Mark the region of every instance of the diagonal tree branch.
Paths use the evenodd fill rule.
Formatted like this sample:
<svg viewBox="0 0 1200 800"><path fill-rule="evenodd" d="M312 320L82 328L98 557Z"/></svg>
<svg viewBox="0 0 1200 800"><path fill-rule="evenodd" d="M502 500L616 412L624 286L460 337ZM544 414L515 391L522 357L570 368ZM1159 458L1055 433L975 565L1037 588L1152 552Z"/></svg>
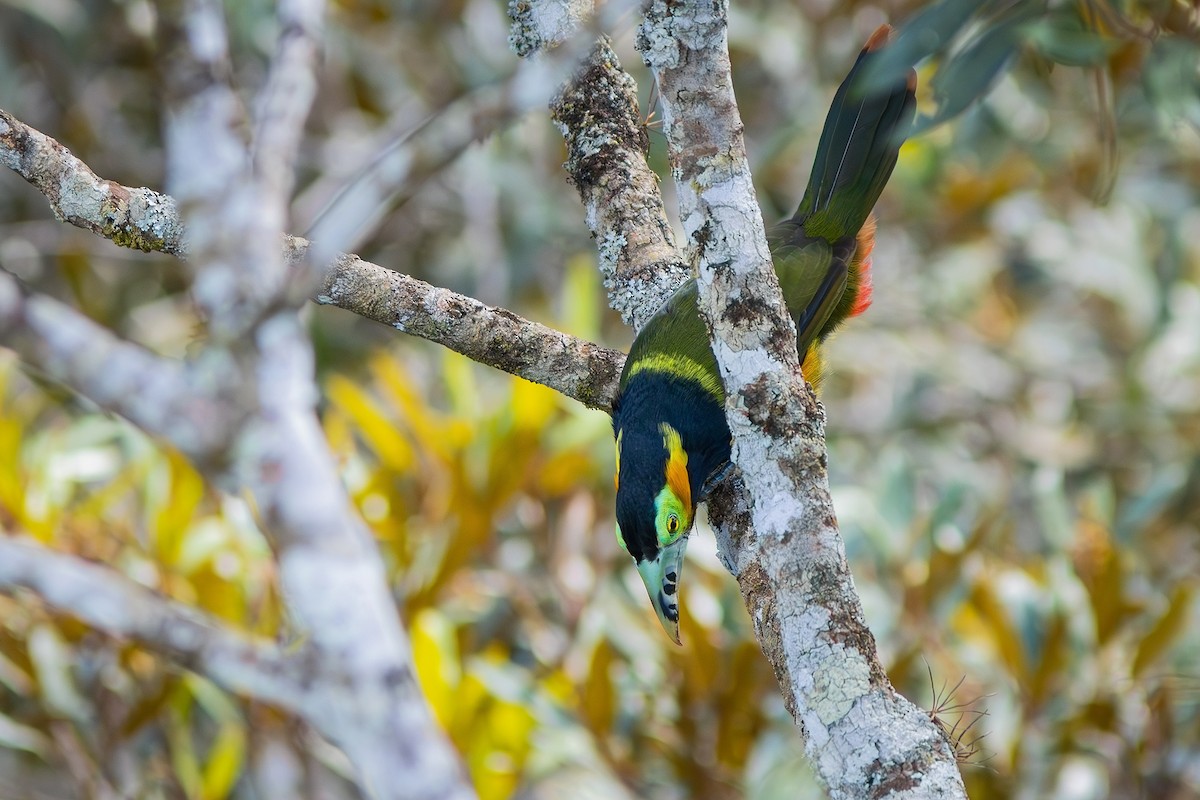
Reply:
<svg viewBox="0 0 1200 800"><path fill-rule="evenodd" d="M86 165L56 140L22 123L6 111L0 109L0 163L19 174L47 198L56 218L109 239L121 246L149 252L154 250L181 257L186 252L182 224L174 198L143 188L132 188L101 179Z"/></svg>
<svg viewBox="0 0 1200 800"><path fill-rule="evenodd" d="M446 346L477 361L555 389L591 407L608 411L624 359L624 354L560 332L460 294L441 289L348 254L336 255L313 299L322 304L330 304ZM59 218L125 246L188 257L184 227L174 198L146 189L135 189L101 179L65 147L0 109L0 160L45 194ZM308 242L298 237L284 236L284 258L295 268L307 256ZM138 199L123 206L118 222L110 221L114 201L81 199L110 197ZM70 217L59 212L64 181L69 188L65 207L72 209Z"/></svg>
<svg viewBox="0 0 1200 800"><path fill-rule="evenodd" d="M952 748L926 714L893 691L880 662L848 569L828 488L823 412L799 370L794 326L784 310L750 176L732 84L726 37L727 3L652 0L637 43L662 90L664 122L686 233L698 252L700 306L714 337L714 348L727 393L726 415L733 435L733 457L746 481L731 507L713 503L718 528L727 526L722 550L736 573L763 651L774 666L786 703L803 735L809 759L834 798L883 797L965 797Z"/></svg>
<svg viewBox="0 0 1200 800"><path fill-rule="evenodd" d="M242 420L235 399L240 392L235 382L229 381L219 361L204 356L190 365L163 357L123 340L74 309L52 299L26 293L14 277L0 271L0 342L16 351L26 361L87 396L96 403L123 416L150 434L171 440L176 447L202 465L221 462L230 436Z"/></svg>
<svg viewBox="0 0 1200 800"><path fill-rule="evenodd" d="M292 710L298 709L305 694L304 649L284 659L275 644L242 634L190 606L172 601L106 568L31 542L0 536L0 589L28 588L57 611L73 616L111 636L131 639L170 658L179 665L203 674L233 691Z"/></svg>
<svg viewBox="0 0 1200 800"><path fill-rule="evenodd" d="M324 283L316 297L318 303L331 304L400 330L438 343L480 362L554 389L590 407L609 411L626 354L573 337L541 324L524 319L502 308L490 307L474 299L364 261L353 255L339 255L325 276ZM307 244L303 239L288 237L288 258L299 258Z"/></svg>

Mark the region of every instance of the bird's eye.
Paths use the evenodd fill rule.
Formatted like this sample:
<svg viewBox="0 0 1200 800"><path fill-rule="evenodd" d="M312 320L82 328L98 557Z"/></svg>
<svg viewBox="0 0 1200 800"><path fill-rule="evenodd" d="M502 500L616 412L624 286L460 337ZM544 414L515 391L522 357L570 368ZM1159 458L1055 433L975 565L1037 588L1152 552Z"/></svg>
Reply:
<svg viewBox="0 0 1200 800"><path fill-rule="evenodd" d="M654 529L659 547L664 547L672 544L688 531L691 523L688 511L674 494L670 487L664 487L655 501Z"/></svg>

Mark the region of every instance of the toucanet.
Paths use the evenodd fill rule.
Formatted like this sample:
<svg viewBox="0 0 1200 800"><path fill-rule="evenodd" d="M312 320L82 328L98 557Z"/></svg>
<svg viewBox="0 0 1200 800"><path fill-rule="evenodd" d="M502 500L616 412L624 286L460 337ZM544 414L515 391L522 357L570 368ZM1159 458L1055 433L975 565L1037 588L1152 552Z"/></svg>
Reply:
<svg viewBox="0 0 1200 800"><path fill-rule="evenodd" d="M705 490L729 462L732 443L724 412L724 391L705 325L698 313L696 280L684 284L642 329L633 344L622 374L612 417L617 451L616 535L623 549L633 558L664 630L679 644L679 582L687 540ZM871 303L870 259L875 227L871 212L892 171L914 115L916 74L906 67L893 76L878 75L869 67L891 36L891 27L884 25L872 35L836 93L821 136L807 189L796 213L768 231L768 241L787 307L795 324L804 377L815 386L821 378L820 345L846 318L859 314Z"/></svg>

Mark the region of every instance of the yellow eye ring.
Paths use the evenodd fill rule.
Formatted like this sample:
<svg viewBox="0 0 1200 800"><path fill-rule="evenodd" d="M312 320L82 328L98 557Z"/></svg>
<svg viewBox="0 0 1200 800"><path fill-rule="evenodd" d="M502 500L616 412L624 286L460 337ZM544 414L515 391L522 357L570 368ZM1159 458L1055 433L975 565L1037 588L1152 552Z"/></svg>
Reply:
<svg viewBox="0 0 1200 800"><path fill-rule="evenodd" d="M677 532L679 525L678 515L674 514L669 514L667 521L667 529L669 533L673 534Z"/></svg>

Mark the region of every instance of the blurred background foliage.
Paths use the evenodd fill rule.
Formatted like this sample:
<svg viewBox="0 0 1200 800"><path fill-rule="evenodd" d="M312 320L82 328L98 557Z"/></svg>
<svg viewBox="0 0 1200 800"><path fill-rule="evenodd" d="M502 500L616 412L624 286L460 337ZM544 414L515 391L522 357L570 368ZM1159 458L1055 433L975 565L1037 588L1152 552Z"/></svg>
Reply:
<svg viewBox="0 0 1200 800"><path fill-rule="evenodd" d="M833 340L825 389L832 487L858 588L893 682L955 733L972 798L1200 798L1200 337L1200 13L1190 0L1044 2L734 2L730 32L735 81L766 220L789 213L799 198L829 99L865 37L882 21L914 21L903 46L934 55L921 66L923 134L909 142L880 205L874 308ZM610 431L605 415L334 309L311 308L327 432L354 500L375 531L410 631L421 684L485 798L819 797L769 668L757 650L735 583L719 566L711 536L700 531L689 550L682 649L665 640L613 535ZM222 690L130 643L111 640L19 593L0 597L0 798L256 798L257 776L299 763L298 797L356 797L344 759L294 721ZM0 356L0 528L112 566L132 579L266 637L291 636L271 557L248 503L209 487L182 457ZM605 305L580 207L562 172L563 146L544 113L534 113L469 151L387 218L360 251L363 257L616 347L632 339ZM449 101L514 69L499 0L334 0L317 104L309 123L291 229L299 234L374 154ZM0 0L0 106L66 144L106 179L163 187L154 5L146 0ZM178 262L129 252L53 220L42 197L9 173L0 174L0 267L158 351L185 356L199 329ZM268 0L228 0L237 79L248 99L261 83L276 29ZM632 50L633 17L612 33L649 106L650 81ZM667 177L663 141L652 134L652 164Z"/></svg>

